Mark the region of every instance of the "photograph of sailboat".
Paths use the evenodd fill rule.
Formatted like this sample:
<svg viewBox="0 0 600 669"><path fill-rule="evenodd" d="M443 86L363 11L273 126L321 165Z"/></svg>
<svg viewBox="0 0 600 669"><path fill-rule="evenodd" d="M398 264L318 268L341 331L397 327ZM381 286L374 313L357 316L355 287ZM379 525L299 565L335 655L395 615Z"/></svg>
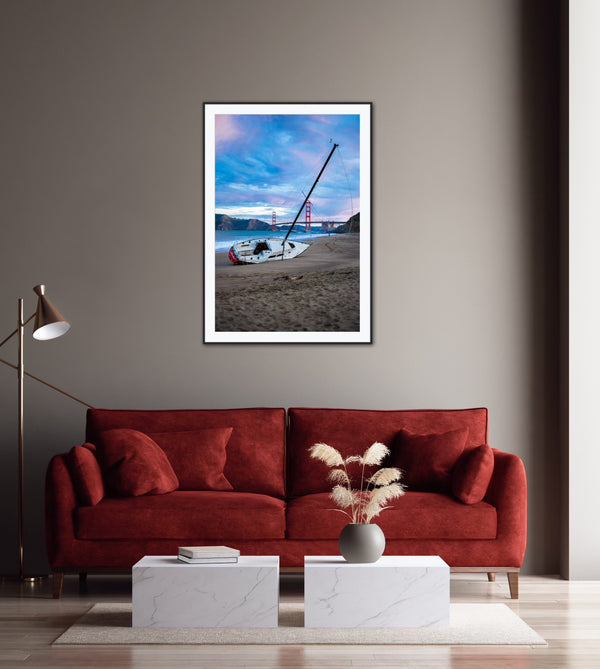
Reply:
<svg viewBox="0 0 600 669"><path fill-rule="evenodd" d="M371 343L371 222L370 217L371 103L295 104L204 104L204 342L209 343L303 343Z"/></svg>

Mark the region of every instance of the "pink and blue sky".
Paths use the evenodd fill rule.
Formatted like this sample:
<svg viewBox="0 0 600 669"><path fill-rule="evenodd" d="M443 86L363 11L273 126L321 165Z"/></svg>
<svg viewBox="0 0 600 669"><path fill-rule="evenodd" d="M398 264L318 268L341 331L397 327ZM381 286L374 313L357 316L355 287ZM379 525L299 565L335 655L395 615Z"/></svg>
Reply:
<svg viewBox="0 0 600 669"><path fill-rule="evenodd" d="M360 210L360 158L359 115L349 114L308 115L292 114L272 115L258 114L216 114L215 119L215 212L241 218L257 218L270 223L273 210L277 212L277 223L293 220L332 148L332 142L339 144L311 197L313 220L331 220L344 221ZM302 211L299 221L305 219Z"/></svg>

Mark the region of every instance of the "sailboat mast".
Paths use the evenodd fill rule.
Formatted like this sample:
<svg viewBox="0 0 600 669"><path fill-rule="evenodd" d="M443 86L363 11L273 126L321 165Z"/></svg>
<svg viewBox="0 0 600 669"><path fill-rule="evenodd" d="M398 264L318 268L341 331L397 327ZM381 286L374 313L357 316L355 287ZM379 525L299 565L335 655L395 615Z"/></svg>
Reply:
<svg viewBox="0 0 600 669"><path fill-rule="evenodd" d="M316 179L304 201L297 214L292 225L288 231L283 241L282 249L285 250L285 243L292 230L298 219L302 211L310 197L316 185L324 171L327 165L335 150L339 146L338 144L334 144L332 149L319 173ZM283 258L283 252L282 254L282 260Z"/></svg>

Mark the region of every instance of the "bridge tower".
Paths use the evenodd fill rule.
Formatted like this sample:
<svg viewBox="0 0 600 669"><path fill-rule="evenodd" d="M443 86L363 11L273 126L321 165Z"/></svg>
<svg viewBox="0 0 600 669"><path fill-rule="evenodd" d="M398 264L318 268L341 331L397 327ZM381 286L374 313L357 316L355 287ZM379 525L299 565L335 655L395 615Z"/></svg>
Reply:
<svg viewBox="0 0 600 669"><path fill-rule="evenodd" d="M306 211L306 218L305 231L310 233L311 229L311 206L312 206L310 201L307 201L306 206L305 213Z"/></svg>
<svg viewBox="0 0 600 669"><path fill-rule="evenodd" d="M277 211L273 210L272 215L272 231L276 231L276 212Z"/></svg>

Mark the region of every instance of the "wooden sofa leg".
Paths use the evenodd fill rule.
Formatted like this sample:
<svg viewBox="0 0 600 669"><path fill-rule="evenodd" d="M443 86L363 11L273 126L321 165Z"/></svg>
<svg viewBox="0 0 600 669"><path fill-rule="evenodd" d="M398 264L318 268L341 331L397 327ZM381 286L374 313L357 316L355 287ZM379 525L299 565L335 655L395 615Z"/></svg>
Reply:
<svg viewBox="0 0 600 669"><path fill-rule="evenodd" d="M496 580L496 573L494 572L488 572L487 574L489 583L490 582L495 582Z"/></svg>
<svg viewBox="0 0 600 669"><path fill-rule="evenodd" d="M512 599L518 599L519 595L519 572L508 572L507 575L510 593Z"/></svg>
<svg viewBox="0 0 600 669"><path fill-rule="evenodd" d="M64 574L61 572L53 572L53 599L57 599L61 597L62 588L63 586Z"/></svg>

